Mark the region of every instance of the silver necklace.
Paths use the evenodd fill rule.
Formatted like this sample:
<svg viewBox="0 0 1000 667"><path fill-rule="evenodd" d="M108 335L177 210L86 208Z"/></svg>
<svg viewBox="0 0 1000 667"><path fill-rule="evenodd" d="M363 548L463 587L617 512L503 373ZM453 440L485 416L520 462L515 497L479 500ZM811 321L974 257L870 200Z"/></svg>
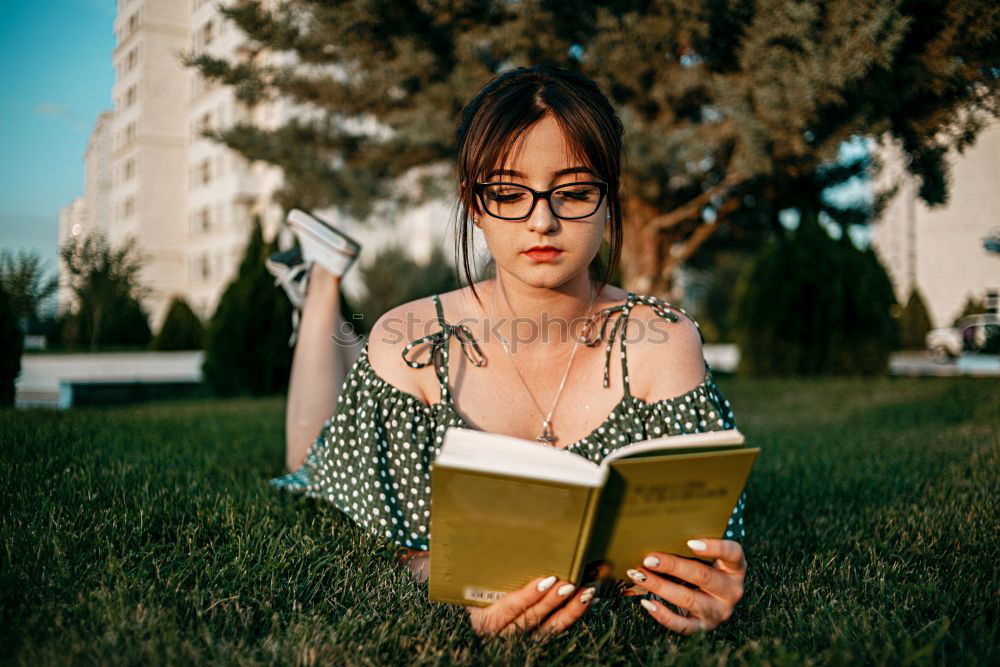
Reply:
<svg viewBox="0 0 1000 667"><path fill-rule="evenodd" d="M543 431L535 440L545 445L550 445L558 439L552 432L551 418L565 385L568 375L581 340L580 336L574 336L576 341L557 393L552 405L543 420ZM531 392L526 381L514 361L506 340L498 331L498 337L514 369L539 412L544 412ZM493 290L491 309L495 317L496 309L496 296L497 288L495 282ZM587 312L589 316L596 298L596 292L591 284L592 297Z"/></svg>

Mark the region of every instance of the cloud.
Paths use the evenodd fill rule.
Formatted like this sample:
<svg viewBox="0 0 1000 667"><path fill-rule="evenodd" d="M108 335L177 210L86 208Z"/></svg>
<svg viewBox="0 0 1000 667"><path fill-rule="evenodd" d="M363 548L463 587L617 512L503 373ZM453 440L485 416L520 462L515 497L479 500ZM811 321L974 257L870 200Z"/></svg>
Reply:
<svg viewBox="0 0 1000 667"><path fill-rule="evenodd" d="M77 116L71 107L52 102L42 102L34 107L34 113L41 116L52 118L64 119L72 125L78 130L87 131L87 123Z"/></svg>
<svg viewBox="0 0 1000 667"><path fill-rule="evenodd" d="M62 117L71 118L73 114L70 107L51 102L42 102L35 107L34 112L39 115L54 117Z"/></svg>

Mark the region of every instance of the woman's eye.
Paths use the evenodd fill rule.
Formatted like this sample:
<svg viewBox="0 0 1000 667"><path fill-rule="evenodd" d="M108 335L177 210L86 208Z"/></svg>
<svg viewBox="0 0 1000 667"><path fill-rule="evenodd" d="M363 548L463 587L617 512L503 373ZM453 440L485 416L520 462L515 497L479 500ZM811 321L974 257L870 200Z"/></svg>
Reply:
<svg viewBox="0 0 1000 667"><path fill-rule="evenodd" d="M592 188L583 188L585 189L563 190L558 192L559 196L565 199L580 201L585 201L591 198L595 195L596 190Z"/></svg>
<svg viewBox="0 0 1000 667"><path fill-rule="evenodd" d="M492 190L494 191L489 191L488 196L495 201L507 202L516 201L525 195L523 192L513 191L500 191Z"/></svg>

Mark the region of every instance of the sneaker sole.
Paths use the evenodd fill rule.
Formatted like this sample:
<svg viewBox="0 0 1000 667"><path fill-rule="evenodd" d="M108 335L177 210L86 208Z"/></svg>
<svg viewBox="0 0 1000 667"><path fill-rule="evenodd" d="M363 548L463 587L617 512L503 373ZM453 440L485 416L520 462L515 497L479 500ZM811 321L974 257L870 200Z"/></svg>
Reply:
<svg viewBox="0 0 1000 667"><path fill-rule="evenodd" d="M361 246L359 242L315 217L299 209L293 209L287 214L286 221L296 231L308 234L318 241L329 244L333 248L351 255L357 255Z"/></svg>

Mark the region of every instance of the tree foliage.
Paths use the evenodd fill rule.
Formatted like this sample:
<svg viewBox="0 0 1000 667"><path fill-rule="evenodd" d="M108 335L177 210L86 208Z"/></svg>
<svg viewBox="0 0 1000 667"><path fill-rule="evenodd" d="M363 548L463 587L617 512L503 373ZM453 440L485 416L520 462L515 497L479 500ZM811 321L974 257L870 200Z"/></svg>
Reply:
<svg viewBox="0 0 1000 667"><path fill-rule="evenodd" d="M150 347L154 350L194 350L202 348L204 335L204 325L185 299L180 296L175 296L169 305L167 312L160 330L152 342Z"/></svg>
<svg viewBox="0 0 1000 667"><path fill-rule="evenodd" d="M911 289L907 302L900 313L901 343L901 348L911 350L920 350L926 348L926 336L932 327L932 323L922 294L918 288Z"/></svg>
<svg viewBox="0 0 1000 667"><path fill-rule="evenodd" d="M207 328L205 340L205 358L202 369L205 383L220 395L281 393L287 389L293 351L288 345L291 328L292 305L280 288L276 287L264 264L265 258L276 250L274 239L265 243L259 218L255 217L237 274L225 290Z"/></svg>
<svg viewBox="0 0 1000 667"><path fill-rule="evenodd" d="M455 273L447 262L440 247L434 246L431 256L425 264L415 261L399 243L386 246L369 262L359 267L367 293L359 302L357 307L368 326L362 330L367 333L371 325L383 314L397 305L433 294L451 291L460 287Z"/></svg>
<svg viewBox="0 0 1000 667"><path fill-rule="evenodd" d="M870 161L834 167L839 146L853 136L884 137L900 144L910 172L921 179L920 196L931 205L947 201L947 149L970 145L988 117L999 113L997 54L1000 49L1000 18L989 0L681 0L589 2L578 0L347 0L289 0L268 11L260 0L239 0L223 12L246 35L246 47L235 61L188 53L186 60L204 76L234 87L239 99L250 105L279 98L306 111L267 130L246 122L208 133L246 156L281 166L287 179L281 202L318 208L333 205L363 219L378 201L420 199L453 189L451 166L455 125L460 109L487 80L509 67L545 63L580 70L595 79L610 96L627 128L625 286L654 293L667 291L673 271L723 226L777 231L776 210L792 207L822 211L822 190L850 170L871 170ZM872 213L864 208L833 216L843 225L867 223ZM395 188L395 178L415 168L422 177L414 191Z"/></svg>
<svg viewBox="0 0 1000 667"><path fill-rule="evenodd" d="M15 386L16 379L20 372L21 366L21 357L23 350L23 333L18 325L18 306L8 293L4 282L0 280L0 406L11 406L15 404L16 391Z"/></svg>
<svg viewBox="0 0 1000 667"><path fill-rule="evenodd" d="M835 241L814 217L805 216L793 233L779 235L745 271L738 285L732 320L740 350L739 373L753 375L880 374L887 371L889 356L899 339L898 323L891 313L896 301L890 279L871 248L859 250L846 234Z"/></svg>
<svg viewBox="0 0 1000 667"><path fill-rule="evenodd" d="M26 333L37 328L40 323L40 309L58 291L58 276L52 274L48 276L39 254L33 251L19 250L16 255L9 249L0 249L0 282L6 290L12 307L12 314L21 324L22 330Z"/></svg>
<svg viewBox="0 0 1000 667"><path fill-rule="evenodd" d="M117 247L113 247L101 230L94 230L84 236L68 239L60 249L60 255L65 265L68 282L77 300L62 329L63 342L70 347L86 344L92 352L103 346L148 346L151 337L147 314L140 301L150 290L140 283L140 273L146 258L140 251L136 239L131 237Z"/></svg>

